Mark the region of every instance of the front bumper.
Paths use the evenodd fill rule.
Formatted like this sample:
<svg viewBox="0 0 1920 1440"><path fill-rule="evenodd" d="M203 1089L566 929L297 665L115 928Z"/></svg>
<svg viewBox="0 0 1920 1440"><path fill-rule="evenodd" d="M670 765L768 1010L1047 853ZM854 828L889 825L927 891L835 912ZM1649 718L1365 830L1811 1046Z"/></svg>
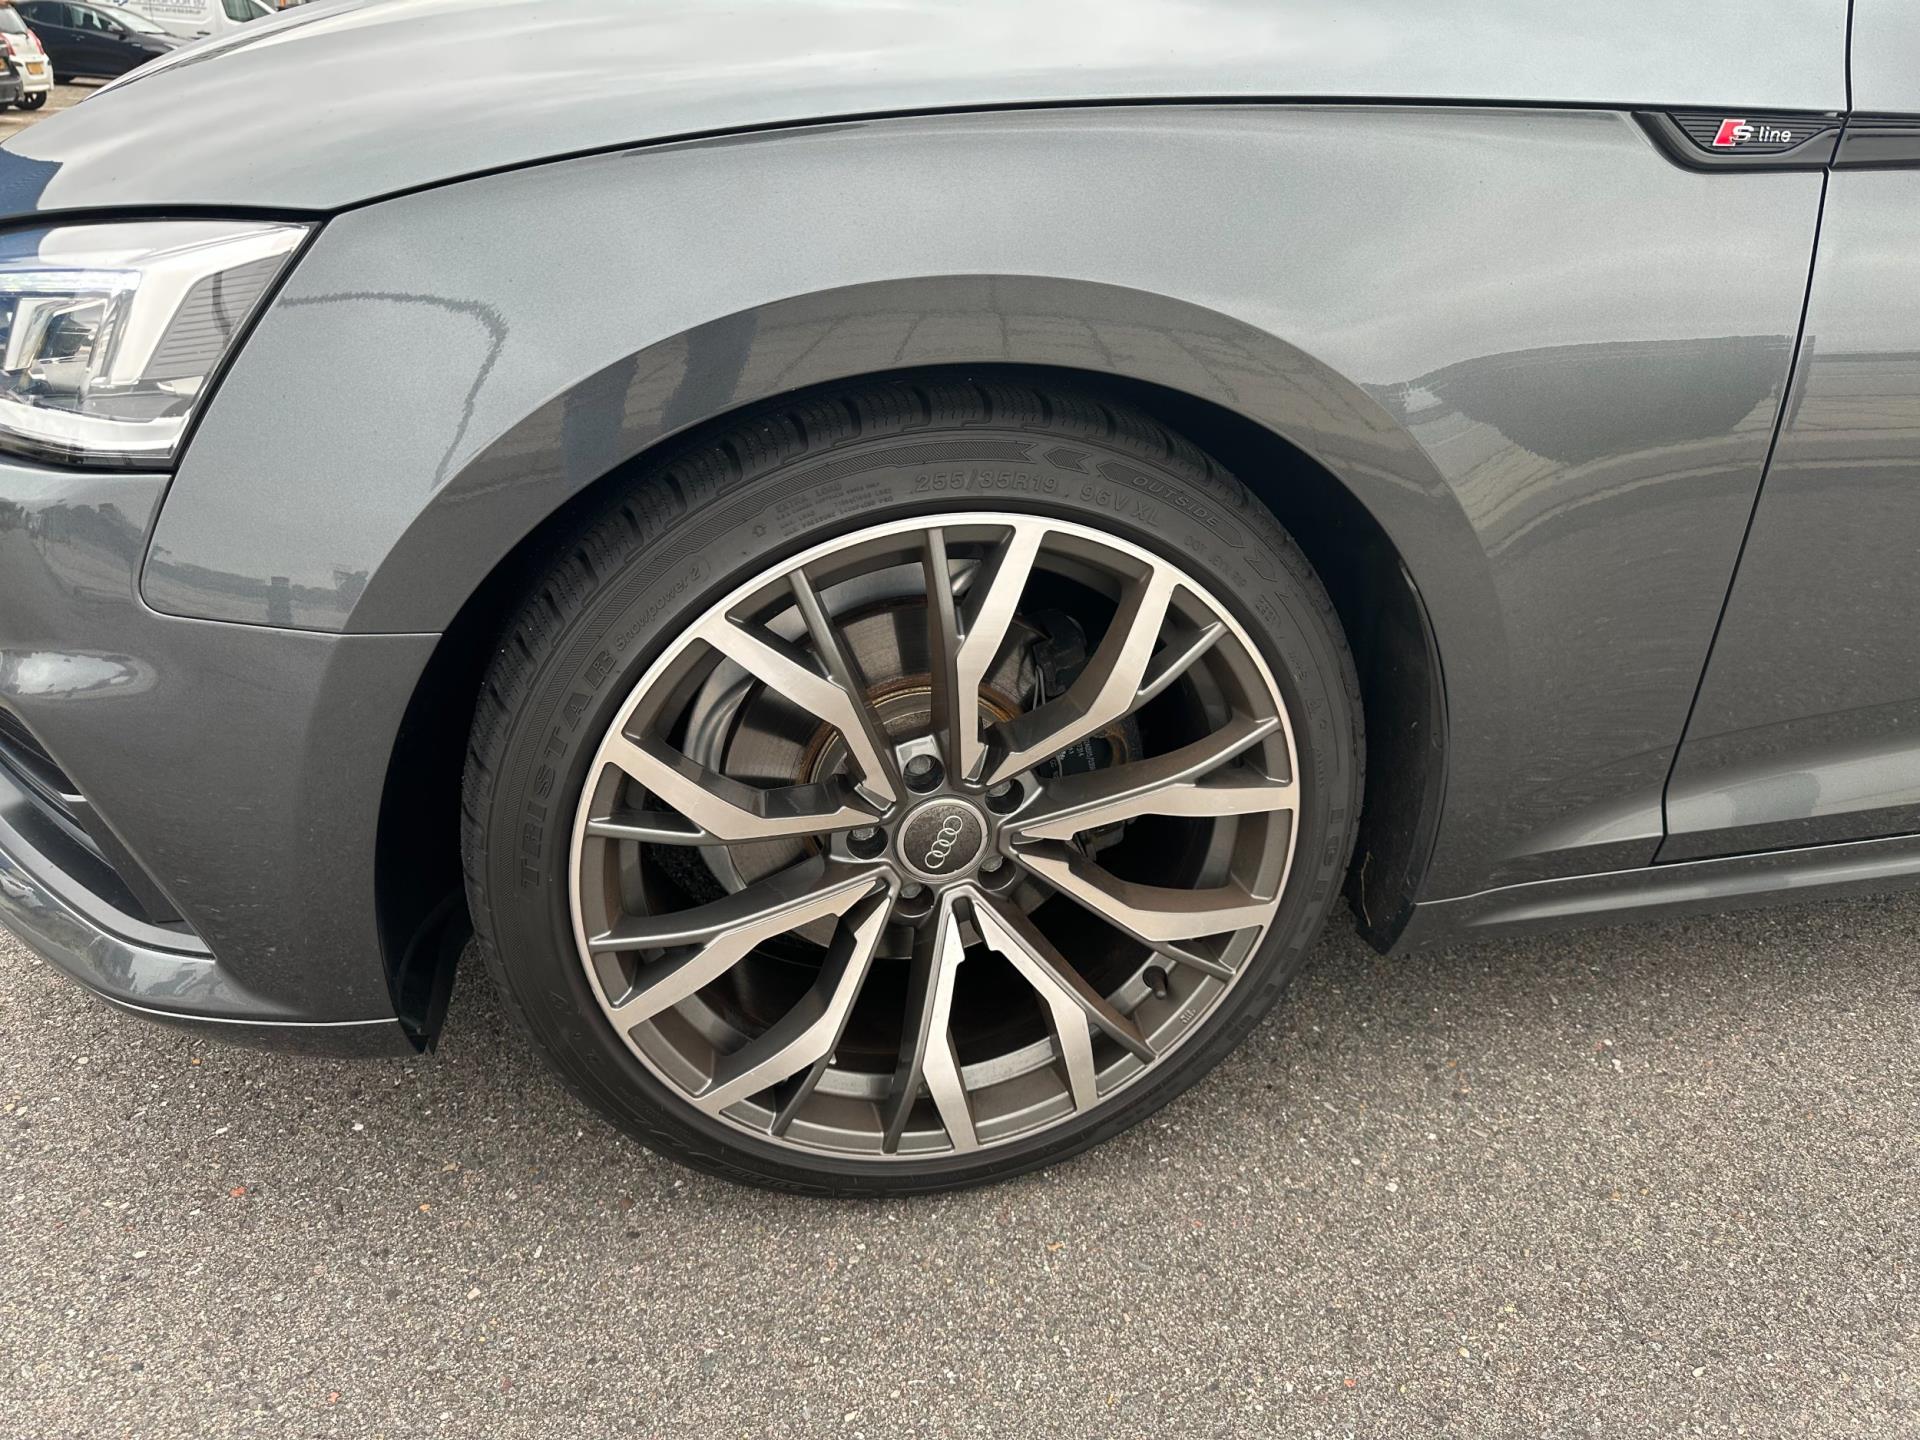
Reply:
<svg viewBox="0 0 1920 1440"><path fill-rule="evenodd" d="M376 909L375 850L387 765L406 707L436 636L335 637L158 616L137 598L138 569L166 477L85 475L0 461L0 709L79 795L87 823L33 804L28 777L0 746L0 920L63 971L119 1006L241 1038L352 1052L415 1047L393 1001ZM124 887L104 883L60 833L92 830ZM144 916L127 897L158 897Z"/></svg>
<svg viewBox="0 0 1920 1440"><path fill-rule="evenodd" d="M399 1019L332 1022L261 1020L212 1015L192 1007L205 1001L232 1000L225 976L209 951L190 938L155 930L141 939L110 933L89 916L86 900L56 892L59 871L0 820L0 923L62 972L117 1007L144 1017L204 1030L221 1040L332 1054L407 1054L416 1048ZM0 802L8 798L9 782L0 775ZM162 996L170 1009L146 1003Z"/></svg>

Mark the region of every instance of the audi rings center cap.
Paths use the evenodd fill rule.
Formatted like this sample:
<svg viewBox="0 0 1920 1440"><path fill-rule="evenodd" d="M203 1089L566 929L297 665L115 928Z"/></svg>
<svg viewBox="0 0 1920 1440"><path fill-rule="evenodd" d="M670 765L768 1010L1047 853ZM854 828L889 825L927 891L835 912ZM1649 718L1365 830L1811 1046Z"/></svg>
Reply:
<svg viewBox="0 0 1920 1440"><path fill-rule="evenodd" d="M928 800L909 813L897 834L900 859L907 870L925 880L938 884L971 871L981 856L988 831L981 813L968 802L949 796Z"/></svg>

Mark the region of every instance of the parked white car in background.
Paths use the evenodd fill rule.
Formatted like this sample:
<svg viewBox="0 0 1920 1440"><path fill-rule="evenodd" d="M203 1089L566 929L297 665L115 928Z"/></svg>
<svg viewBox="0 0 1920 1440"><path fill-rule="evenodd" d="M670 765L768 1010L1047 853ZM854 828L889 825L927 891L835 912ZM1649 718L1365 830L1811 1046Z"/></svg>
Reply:
<svg viewBox="0 0 1920 1440"><path fill-rule="evenodd" d="M243 24L276 13L277 7L269 0L140 0L137 9L153 20L170 35L187 40L230 33ZM126 0L110 0L112 4L127 9Z"/></svg>

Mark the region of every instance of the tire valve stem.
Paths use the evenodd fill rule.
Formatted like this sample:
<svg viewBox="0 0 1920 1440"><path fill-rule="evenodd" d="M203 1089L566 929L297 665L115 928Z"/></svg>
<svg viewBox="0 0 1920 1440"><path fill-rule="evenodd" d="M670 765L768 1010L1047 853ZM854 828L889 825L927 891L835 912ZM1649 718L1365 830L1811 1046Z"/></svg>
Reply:
<svg viewBox="0 0 1920 1440"><path fill-rule="evenodd" d="M1168 972L1162 967L1156 965L1148 967L1144 973L1143 979L1155 997L1161 999L1167 998L1170 988Z"/></svg>

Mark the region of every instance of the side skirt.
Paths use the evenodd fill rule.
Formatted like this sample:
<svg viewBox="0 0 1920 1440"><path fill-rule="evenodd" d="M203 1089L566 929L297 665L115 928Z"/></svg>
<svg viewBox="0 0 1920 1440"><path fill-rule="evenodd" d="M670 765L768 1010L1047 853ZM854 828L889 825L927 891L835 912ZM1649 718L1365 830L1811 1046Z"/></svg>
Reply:
<svg viewBox="0 0 1920 1440"><path fill-rule="evenodd" d="M1619 923L1790 902L1886 892L1920 884L1920 835L1679 863L1520 884L1450 899L1420 903L1390 953L1487 934L1517 934L1597 924Z"/></svg>

